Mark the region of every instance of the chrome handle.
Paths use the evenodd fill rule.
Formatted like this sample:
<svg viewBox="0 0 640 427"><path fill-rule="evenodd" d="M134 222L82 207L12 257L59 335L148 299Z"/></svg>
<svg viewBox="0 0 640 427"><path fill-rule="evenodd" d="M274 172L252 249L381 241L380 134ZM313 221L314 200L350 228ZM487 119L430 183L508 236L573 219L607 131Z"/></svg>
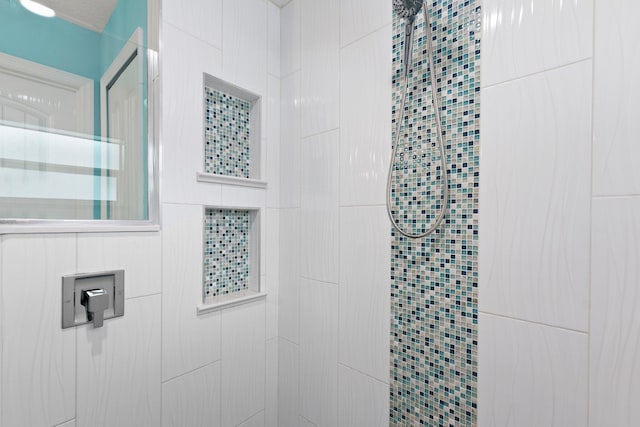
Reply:
<svg viewBox="0 0 640 427"><path fill-rule="evenodd" d="M104 311L109 307L109 294L103 289L86 290L82 292L81 304L86 307L88 320L93 322L94 328L98 328L103 326L104 318Z"/></svg>

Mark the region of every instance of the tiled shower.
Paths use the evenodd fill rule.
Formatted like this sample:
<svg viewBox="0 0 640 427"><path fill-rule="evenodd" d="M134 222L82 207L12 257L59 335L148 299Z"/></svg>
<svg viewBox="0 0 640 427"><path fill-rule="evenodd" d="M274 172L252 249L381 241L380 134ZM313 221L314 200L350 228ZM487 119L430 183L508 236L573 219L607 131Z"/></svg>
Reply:
<svg viewBox="0 0 640 427"><path fill-rule="evenodd" d="M0 427L233 426L377 427L388 426L637 426L635 404L640 398L640 319L639 310L640 174L637 167L637 49L639 5L629 0L434 0L427 2L434 29L435 64L451 193L443 226L430 237L412 241L392 231L385 207L385 187L399 102L404 26L390 0L162 0L160 18L160 230L144 232L20 234L0 235ZM105 321L104 328L60 329L60 278L65 274L125 269L125 317ZM406 133L414 151L433 157L433 115L423 22L418 18ZM437 157L425 162L429 175L413 176L410 162L404 163L403 188L393 190L400 204L438 191Z"/></svg>

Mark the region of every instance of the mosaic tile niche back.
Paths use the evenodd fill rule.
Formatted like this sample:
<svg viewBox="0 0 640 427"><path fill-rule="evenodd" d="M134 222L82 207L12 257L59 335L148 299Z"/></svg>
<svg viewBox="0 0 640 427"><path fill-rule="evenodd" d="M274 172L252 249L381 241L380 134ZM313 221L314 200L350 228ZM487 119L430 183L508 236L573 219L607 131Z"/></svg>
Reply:
<svg viewBox="0 0 640 427"><path fill-rule="evenodd" d="M205 86L205 152L204 173L246 178L250 178L250 118L251 106L250 102L219 91Z"/></svg>
<svg viewBox="0 0 640 427"><path fill-rule="evenodd" d="M437 96L440 103L442 126L449 179L450 198L445 221L433 235L413 241L392 230L391 289L391 347L390 426L473 426L477 424L477 262L479 166L480 22L480 5L477 1L434 0L426 3L431 21L434 65ZM415 20L413 62L408 85L407 104L402 117L399 112L404 84L401 70L404 47L404 21L396 15L393 22L393 95L392 118L394 133L397 120L403 120L399 153L393 173L392 205L399 223L413 234L429 227L441 206L444 181L437 146L438 140L432 101L425 26L422 13Z"/></svg>
<svg viewBox="0 0 640 427"><path fill-rule="evenodd" d="M237 210L226 210L209 208L205 210L204 227L204 266L203 273L204 277L203 296L204 301L217 297L237 293L248 289L250 271L249 266L250 260L249 241L250 215L249 211Z"/></svg>

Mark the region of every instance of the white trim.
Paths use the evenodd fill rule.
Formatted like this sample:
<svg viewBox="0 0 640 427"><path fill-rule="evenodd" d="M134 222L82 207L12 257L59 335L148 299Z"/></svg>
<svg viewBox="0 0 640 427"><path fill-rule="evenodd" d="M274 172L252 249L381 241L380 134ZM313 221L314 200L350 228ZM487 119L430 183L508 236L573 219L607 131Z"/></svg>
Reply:
<svg viewBox="0 0 640 427"><path fill-rule="evenodd" d="M213 183L231 185L256 188L265 189L267 188L267 182L259 180L247 178L243 178L230 176L197 172L196 175L197 182Z"/></svg>
<svg viewBox="0 0 640 427"><path fill-rule="evenodd" d="M261 292L238 298L211 304L199 304L197 307L197 315L201 315L214 312L244 304L254 301L266 299L267 293Z"/></svg>

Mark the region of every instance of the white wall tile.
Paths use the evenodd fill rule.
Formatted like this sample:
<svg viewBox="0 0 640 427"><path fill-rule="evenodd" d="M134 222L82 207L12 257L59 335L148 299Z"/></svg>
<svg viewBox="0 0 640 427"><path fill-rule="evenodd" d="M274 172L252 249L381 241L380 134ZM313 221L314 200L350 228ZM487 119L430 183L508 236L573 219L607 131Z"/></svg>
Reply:
<svg viewBox="0 0 640 427"><path fill-rule="evenodd" d="M4 426L53 426L72 419L75 415L75 367L76 363L75 348L76 342L75 329L61 329L61 276L76 273L76 234L62 235L8 235L3 237L2 264L1 270L2 296L0 311L0 323L2 327L2 371L1 375L2 417L0 424Z"/></svg>
<svg viewBox="0 0 640 427"><path fill-rule="evenodd" d="M265 143L264 150L266 154L266 170L264 175L268 184L267 193L267 207L280 207L280 186L281 164L280 159L281 153L280 148L281 134L280 130L281 118L280 110L281 106L281 99L280 94L281 88L280 79L270 75L268 77L268 93L266 102L267 112L267 137Z"/></svg>
<svg viewBox="0 0 640 427"><path fill-rule="evenodd" d="M301 253L301 273L303 277L334 283L338 283L338 247L339 187L338 183L339 163L339 132L337 130L302 139L302 195L301 202L302 206L301 215L302 238Z"/></svg>
<svg viewBox="0 0 640 427"><path fill-rule="evenodd" d="M293 72L300 70L301 64L301 9L300 0L294 0L281 9L281 74L284 78Z"/></svg>
<svg viewBox="0 0 640 427"><path fill-rule="evenodd" d="M280 63L281 59L280 38L281 25L280 14L280 8L269 1L267 4L268 38L268 73L276 77L280 78Z"/></svg>
<svg viewBox="0 0 640 427"><path fill-rule="evenodd" d="M161 424L161 384L160 379L161 359L161 297L156 295L126 300L124 317L106 320L103 327L96 329L90 324L76 328L77 336L77 424L82 427L108 427L112 426L131 427L155 427Z"/></svg>
<svg viewBox="0 0 640 427"><path fill-rule="evenodd" d="M162 63L162 82L163 96L162 119L162 137L163 141L161 157L162 163L161 173L162 201L174 203L201 203L213 205L220 203L221 190L219 185L196 182L196 172L202 172L204 167L203 154L204 150L203 123L203 95L204 91L203 72L220 77L222 60L219 50L165 23L163 27Z"/></svg>
<svg viewBox="0 0 640 427"><path fill-rule="evenodd" d="M593 190L595 195L617 195L640 194L640 174L635 160L640 156L640 146L636 137L640 131L640 104L636 101L640 95L640 82L637 77L640 60L636 41L640 35L640 31L635 18L640 12L640 3L631 1L596 1L596 23L594 81L594 130L593 165L594 169Z"/></svg>
<svg viewBox="0 0 640 427"><path fill-rule="evenodd" d="M366 35L386 25L390 25L392 21L392 2L387 0L341 0L340 5L340 17L341 23L340 28L341 42L341 46L345 46Z"/></svg>
<svg viewBox="0 0 640 427"><path fill-rule="evenodd" d="M386 27L346 47L341 51L340 78L341 85L340 106L341 118L340 141L340 205L358 205L381 204L385 203L385 191L387 171L391 150L391 133L389 113L391 102L391 26Z"/></svg>
<svg viewBox="0 0 640 427"><path fill-rule="evenodd" d="M278 427L298 427L299 402L299 346L285 339L279 338L278 357Z"/></svg>
<svg viewBox="0 0 640 427"><path fill-rule="evenodd" d="M340 18L339 13L340 7L339 0L326 0L322 1L305 0L301 1L301 47L302 51L301 62L301 97L302 101L301 118L301 135L305 137L337 128L339 124L340 58Z"/></svg>
<svg viewBox="0 0 640 427"><path fill-rule="evenodd" d="M223 0L223 78L228 81L260 95L266 95L266 90L268 38L267 5L264 0Z"/></svg>
<svg viewBox="0 0 640 427"><path fill-rule="evenodd" d="M637 424L637 403L640 399L640 312L637 308L640 304L640 246L640 197L595 199L593 207L593 244L591 325L590 374L590 422L592 426L631 426Z"/></svg>
<svg viewBox="0 0 640 427"><path fill-rule="evenodd" d="M74 419L59 425L56 427L76 427L76 423L75 419Z"/></svg>
<svg viewBox="0 0 640 427"><path fill-rule="evenodd" d="M221 425L221 395L222 391L220 387L220 362L216 362L169 381L162 385L162 427L216 427Z"/></svg>
<svg viewBox="0 0 640 427"><path fill-rule="evenodd" d="M281 161L280 190L281 194L280 207L286 208L291 207L300 207L300 201L301 159L300 136L300 73L298 72L282 79L281 84Z"/></svg>
<svg viewBox="0 0 640 427"><path fill-rule="evenodd" d="M265 425L268 427L278 427L278 376L279 366L278 355L279 339L277 337L266 340L266 370L265 401Z"/></svg>
<svg viewBox="0 0 640 427"><path fill-rule="evenodd" d="M390 278L391 242L389 222L385 207L355 207L340 209L340 277L339 358L340 362L387 383L389 382L390 296Z"/></svg>
<svg viewBox="0 0 640 427"><path fill-rule="evenodd" d="M222 185L222 197L221 195L222 206L245 207L262 207L266 206L266 189L246 187L231 185Z"/></svg>
<svg viewBox="0 0 640 427"><path fill-rule="evenodd" d="M588 338L586 334L488 315L480 313L479 332L478 426L483 427L516 426L521 427L558 426L587 426L587 412Z"/></svg>
<svg viewBox="0 0 640 427"><path fill-rule="evenodd" d="M125 269L125 298L130 298L154 294L161 292L161 237L159 232L151 233L114 233L92 234L78 234L78 243L77 270L82 273L97 272L118 269Z"/></svg>
<svg viewBox="0 0 640 427"><path fill-rule="evenodd" d="M222 419L222 426L237 425L265 408L265 381L266 371L265 358L266 354L265 329L265 303L261 301L223 310L221 316L221 353Z"/></svg>
<svg viewBox="0 0 640 427"><path fill-rule="evenodd" d="M339 365L338 371L339 377L339 413L338 426L343 427L361 426L374 427L385 427L389 425L389 389L388 385L343 365Z"/></svg>
<svg viewBox="0 0 640 427"><path fill-rule="evenodd" d="M220 358L220 314L216 313L199 316L195 313L197 305L202 302L203 211L202 206L192 205L175 205L163 204L163 264L162 359L162 377L164 381L214 362Z"/></svg>
<svg viewBox="0 0 640 427"><path fill-rule="evenodd" d="M278 310L279 314L279 336L285 338L294 343L298 343L299 329L298 317L299 307L300 265L300 209L281 209L280 214L280 280L278 292L279 296Z"/></svg>
<svg viewBox="0 0 640 427"><path fill-rule="evenodd" d="M593 29L593 8L594 0L566 1L544 0L527 0L515 2L511 0L485 0L482 5L483 16L482 21L482 86L487 86L592 57Z"/></svg>
<svg viewBox="0 0 640 427"><path fill-rule="evenodd" d="M300 414L319 427L329 427L337 425L338 385L338 285L303 279L300 291Z"/></svg>
<svg viewBox="0 0 640 427"><path fill-rule="evenodd" d="M253 416L249 419L239 425L238 427L264 427L265 425L265 411L262 411L257 414Z"/></svg>
<svg viewBox="0 0 640 427"><path fill-rule="evenodd" d="M191 2L189 7L185 7L185 4L179 0L163 0L162 5L162 16L163 20L203 41L216 47L222 50L222 29L223 25L222 16L222 0L198 0Z"/></svg>
<svg viewBox="0 0 640 427"><path fill-rule="evenodd" d="M483 133L480 199L479 284L479 306L482 311L584 331L588 328L590 184L591 60L484 90L482 125Z"/></svg>
<svg viewBox="0 0 640 427"><path fill-rule="evenodd" d="M279 273L280 267L279 263L280 261L280 230L279 221L280 213L278 209L266 209L266 216L265 230L266 238L266 251L263 255L266 265L266 278L265 285L267 294L266 305L266 338L270 339L278 336L278 329L279 315L278 308L280 277Z"/></svg>

